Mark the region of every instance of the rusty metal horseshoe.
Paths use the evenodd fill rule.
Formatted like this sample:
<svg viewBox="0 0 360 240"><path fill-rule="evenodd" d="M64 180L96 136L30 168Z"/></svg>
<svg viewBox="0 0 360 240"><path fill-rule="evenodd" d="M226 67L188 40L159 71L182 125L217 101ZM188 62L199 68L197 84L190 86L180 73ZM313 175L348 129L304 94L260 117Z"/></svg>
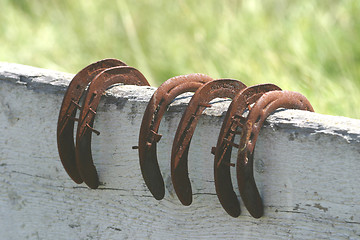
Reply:
<svg viewBox="0 0 360 240"><path fill-rule="evenodd" d="M81 113L80 114L76 137L76 162L81 177L86 184L91 188L96 189L99 185L99 181L97 172L93 162L91 150L91 137L92 133L101 134L93 128L93 124L97 108L101 98L106 89L115 84L120 83L130 85L149 86L149 84L145 77L135 68L126 66L116 67L106 69L97 75L90 84L87 91Z"/></svg>
<svg viewBox="0 0 360 240"><path fill-rule="evenodd" d="M84 93L85 89L98 73L108 68L118 66L126 66L126 64L119 60L115 59L105 59L89 65L76 74L70 83L64 96L60 110L58 119L57 132L57 143L59 155L64 168L73 181L79 184L83 182L76 166L75 146L73 133L74 131L74 123L77 119L75 118L77 109L81 107L79 103L81 97Z"/></svg>
<svg viewBox="0 0 360 240"><path fill-rule="evenodd" d="M231 157L232 147L238 147L238 145L234 143L235 135L242 133L239 129L244 122L245 117L243 117L243 113L266 92L277 90L282 90L274 84L262 84L249 87L243 90L234 97L228 109L221 128L216 147L211 150L215 156L214 159L214 175L216 192L220 202L223 207L228 214L233 217L238 217L240 214L240 205L236 194L234 191L230 173L230 166L236 166L230 162Z"/></svg>
<svg viewBox="0 0 360 240"><path fill-rule="evenodd" d="M206 83L213 80L213 79L206 75L202 74L190 74L188 75L178 76L169 79L159 86L159 87L154 93L149 103L148 104L144 114L140 130L139 139L139 145L138 147L141 171L145 182L152 195L158 200L163 199L165 192L164 182L160 170L158 163L156 150L157 142L160 141L161 135L158 134L159 126L162 118L169 104L179 95L186 92L195 92L200 87Z"/></svg>
<svg viewBox="0 0 360 240"><path fill-rule="evenodd" d="M182 117L177 129L173 143L171 157L171 175L172 181L176 194L183 205L190 205L192 201L192 193L190 180L188 176L188 154L190 143L198 121L202 113L206 107L210 107L209 103L212 99L219 98L234 98L237 93L247 86L238 80L228 79L220 79L209 82L205 84L197 90L190 101L186 110Z"/></svg>
<svg viewBox="0 0 360 240"><path fill-rule="evenodd" d="M274 111L279 108L296 109L309 111L313 112L314 111L309 101L302 95L300 93L288 91L272 91L266 93L255 103L250 112L242 129L242 134L239 146L236 168L237 178L238 185L241 197L250 214L255 218L260 218L263 214L263 204L254 179L253 170L253 160L255 145L261 128L266 118Z"/></svg>

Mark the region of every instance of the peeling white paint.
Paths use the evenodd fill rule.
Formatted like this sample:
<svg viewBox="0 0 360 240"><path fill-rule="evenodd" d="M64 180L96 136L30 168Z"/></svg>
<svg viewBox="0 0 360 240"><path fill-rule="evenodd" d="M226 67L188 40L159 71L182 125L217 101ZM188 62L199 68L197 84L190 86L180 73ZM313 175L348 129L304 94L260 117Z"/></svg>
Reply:
<svg viewBox="0 0 360 240"><path fill-rule="evenodd" d="M155 88L149 87L119 86L108 91L99 107L94 127L102 132L100 136L93 136L93 156L102 184L99 190L92 190L83 185L78 185L71 181L63 169L58 156L56 142L56 128L58 113L64 92L73 75L9 63L0 63L0 120L1 124L0 145L0 239L185 239L211 238L242 239L360 239L360 185L358 181L360 173L360 120L292 110L278 111L269 117L259 136L255 156L255 178L265 204L265 216L259 219L251 218L243 205L240 218L229 217L221 207L215 193L213 175L213 156L209 151L216 143L216 139L228 101L222 101L207 111L200 120L193 138L189 154L189 174L193 189L193 204L188 207L182 206L171 185L169 160L172 142L181 114L189 97L179 99L172 104L161 125L160 133L164 135L158 145L159 165L166 183L166 194L164 200L158 201L153 198L145 185L140 172L137 152L130 147L137 145L139 128L145 107ZM235 172L232 168L233 183L236 188Z"/></svg>

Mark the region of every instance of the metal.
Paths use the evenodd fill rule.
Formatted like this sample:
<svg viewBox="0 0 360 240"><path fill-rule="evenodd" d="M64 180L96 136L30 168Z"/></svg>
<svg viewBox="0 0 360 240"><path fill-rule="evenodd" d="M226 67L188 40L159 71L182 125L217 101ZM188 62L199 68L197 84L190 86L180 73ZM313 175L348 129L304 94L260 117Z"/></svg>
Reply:
<svg viewBox="0 0 360 240"><path fill-rule="evenodd" d="M192 192L190 180L188 174L188 154L191 141L198 121L202 113L207 107L211 107L210 101L216 98L229 98L234 99L229 107L220 131L216 147L211 148L214 155L214 175L216 192L222 206L229 215L236 217L240 215L240 205L233 188L230 172L230 167L236 166L237 181L241 197L245 206L253 217L258 218L263 215L263 204L253 176L253 158L257 137L264 122L268 116L278 108L298 109L309 111L314 111L308 100L300 93L284 91L272 84L265 84L247 87L239 81L231 79L222 79L214 80L207 75L199 74L190 74L172 78L163 83L154 93L147 107L143 117L139 138L139 146L132 147L138 149L141 171L146 184L153 196L159 200L163 198L165 193L164 181L162 177L157 158L157 144L163 136L158 133L161 120L169 104L179 95L186 92L195 92L184 113L177 129L173 143L171 155L171 177L174 189L179 199L183 205L190 205L192 201ZM59 115L57 130L57 141L60 159L67 173L77 183L85 182L90 188L98 188L99 180L96 168L93 162L91 147L91 141L92 133L101 134L93 126L97 108L101 97L110 86L120 83L143 86L149 86L148 80L137 70L116 59L105 59L88 66L81 70L72 80L64 96ZM231 163L232 146L238 148L237 164ZM76 146L74 142L74 121L79 121L76 136ZM235 135L240 135L240 144L234 143ZM77 109L81 110L79 118L76 118ZM79 104L82 98L84 103Z"/></svg>
<svg viewBox="0 0 360 240"><path fill-rule="evenodd" d="M195 92L197 89L213 79L206 75L202 74L188 74L190 75L177 76L169 79L162 84L154 93L149 103L148 104L144 114L140 130L139 139L139 145L138 147L141 171L146 184L153 196L158 200L163 199L165 192L164 182L160 170L157 158L157 153L156 151L157 143L160 139L162 135L158 134L159 126L162 118L167 109L168 105L179 95L186 92Z"/></svg>
<svg viewBox="0 0 360 240"><path fill-rule="evenodd" d="M190 101L186 110L182 117L177 129L173 143L171 157L171 173L172 181L176 194L183 205L190 205L192 201L192 195L191 184L188 175L188 154L190 142L198 121L203 111L207 107L212 106L208 103L215 98L234 98L237 93L247 86L238 80L226 79L219 79L207 83L197 90Z"/></svg>
<svg viewBox="0 0 360 240"><path fill-rule="evenodd" d="M57 142L59 155L62 163L66 171L73 181L79 184L83 182L83 181L76 166L76 162L74 138L73 134L74 130L74 122L77 121L76 116L77 108L81 109L80 100L85 91L86 88L98 73L108 68L118 66L126 66L126 64L119 60L115 59L105 59L89 65L76 74L70 83L66 92L60 109L57 127Z"/></svg>
<svg viewBox="0 0 360 240"><path fill-rule="evenodd" d="M263 204L253 176L253 158L256 141L261 128L266 118L274 111L279 108L296 109L309 111L313 112L314 111L309 101L304 96L299 93L287 91L272 91L266 93L260 97L260 99L255 103L246 119L246 121L242 129L242 134L239 146L236 168L238 185L241 197L248 211L255 218L260 218L263 214Z"/></svg>
<svg viewBox="0 0 360 240"><path fill-rule="evenodd" d="M240 214L240 205L236 194L234 191L230 173L230 167L235 165L230 162L231 158L232 147L238 147L238 145L234 143L235 135L237 134L241 134L241 128L244 123L245 118L243 115L245 111L250 109L250 106L260 98L266 92L277 90L281 90L278 86L271 84L262 84L249 87L241 91L233 99L228 109L221 128L217 143L216 148L213 148L214 158L214 174L216 193L221 204L227 213L233 217L238 217Z"/></svg>
<svg viewBox="0 0 360 240"><path fill-rule="evenodd" d="M130 85L149 86L149 84L145 77L135 68L126 66L121 67L115 67L106 69L96 76L90 84L86 94L81 113L80 114L76 137L76 162L80 175L83 180L89 187L94 189L99 186L98 174L94 165L91 150L91 141L92 131L99 135L99 132L92 128L97 108L101 98L106 89L115 84L120 83Z"/></svg>

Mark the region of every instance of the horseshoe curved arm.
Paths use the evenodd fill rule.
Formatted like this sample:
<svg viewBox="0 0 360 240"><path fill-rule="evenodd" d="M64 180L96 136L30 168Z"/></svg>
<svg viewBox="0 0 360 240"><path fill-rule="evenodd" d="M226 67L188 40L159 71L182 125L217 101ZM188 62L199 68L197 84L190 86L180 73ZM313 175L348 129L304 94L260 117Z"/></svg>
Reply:
<svg viewBox="0 0 360 240"><path fill-rule="evenodd" d="M87 86L94 78L100 72L108 68L118 66L126 66L126 64L119 60L115 59L105 59L89 65L76 74L70 83L64 96L60 110L58 119L57 132L57 143L59 155L64 168L73 181L79 184L83 182L76 166L76 162L74 138L73 134L74 130L74 123L77 119L75 118L77 109L80 108L79 102L81 97L84 93Z"/></svg>
<svg viewBox="0 0 360 240"><path fill-rule="evenodd" d="M232 147L239 147L234 143L235 135L237 134L241 134L240 128L244 122L245 117L243 117L243 113L266 92L277 90L282 90L274 84L262 84L249 87L243 90L234 97L228 109L221 128L214 154L214 174L216 193L221 204L228 214L233 217L238 217L240 214L240 205L236 194L233 188L230 172L230 166L235 166L230 163Z"/></svg>
<svg viewBox="0 0 360 240"><path fill-rule="evenodd" d="M159 141L161 137L158 133L159 126L162 118L169 104L179 95L186 92L194 92L205 83L214 80L205 74L190 74L188 75L178 76L169 79L162 84L154 93L148 104L144 114L140 130L139 139L139 147L138 145L141 171L145 182L152 195L158 200L163 199L165 192L164 182L160 170L158 163L156 151L157 142Z"/></svg>
<svg viewBox="0 0 360 240"><path fill-rule="evenodd" d="M243 133L240 141L237 162L236 168L237 178L240 194L245 206L253 217L258 218L263 215L263 204L253 176L253 159L255 146L257 138L265 120L272 112L279 108L296 109L309 111L313 112L314 111L309 101L302 95L300 93L288 91L272 91L267 93L266 93L255 103L248 116L242 130Z"/></svg>
<svg viewBox="0 0 360 240"><path fill-rule="evenodd" d="M190 180L188 176L188 156L189 146L198 121L203 111L206 107L210 107L209 102L215 98L233 98L240 91L247 86L238 80L226 79L219 79L207 83L197 90L190 101L186 110L182 117L177 129L173 143L171 158L171 173L172 181L176 194L183 205L190 205L192 201L192 193Z"/></svg>
<svg viewBox="0 0 360 240"><path fill-rule="evenodd" d="M145 77L136 69L132 67L125 66L121 67L115 67L106 69L97 75L90 84L87 92L85 98L82 110L80 114L76 137L76 161L79 172L82 179L89 187L94 189L99 186L98 174L94 165L91 150L91 136L93 131L98 134L100 133L93 129L93 124L96 113L96 110L100 101L101 97L107 88L114 84L121 83L128 85L149 86L149 84Z"/></svg>

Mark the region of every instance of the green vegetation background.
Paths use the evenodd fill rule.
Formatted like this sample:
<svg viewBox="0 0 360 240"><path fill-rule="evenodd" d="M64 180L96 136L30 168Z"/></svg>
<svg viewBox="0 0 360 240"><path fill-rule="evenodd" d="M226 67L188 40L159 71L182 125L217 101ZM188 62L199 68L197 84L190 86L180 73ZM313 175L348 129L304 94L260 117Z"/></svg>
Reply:
<svg viewBox="0 0 360 240"><path fill-rule="evenodd" d="M151 81L152 85L157 86L170 77L196 72L204 73L216 78L233 78L238 79L249 85L272 82L285 89L300 92L308 97L317 112L328 114L360 118L360 0L323 1L305 0L271 0L267 1L253 0L202 0L178 0L174 1L162 0L151 1L101 0L48 0L44 1L0 0L1 11L0 18L0 61L13 62L74 73L91 63L104 58L118 58L137 68Z"/></svg>

